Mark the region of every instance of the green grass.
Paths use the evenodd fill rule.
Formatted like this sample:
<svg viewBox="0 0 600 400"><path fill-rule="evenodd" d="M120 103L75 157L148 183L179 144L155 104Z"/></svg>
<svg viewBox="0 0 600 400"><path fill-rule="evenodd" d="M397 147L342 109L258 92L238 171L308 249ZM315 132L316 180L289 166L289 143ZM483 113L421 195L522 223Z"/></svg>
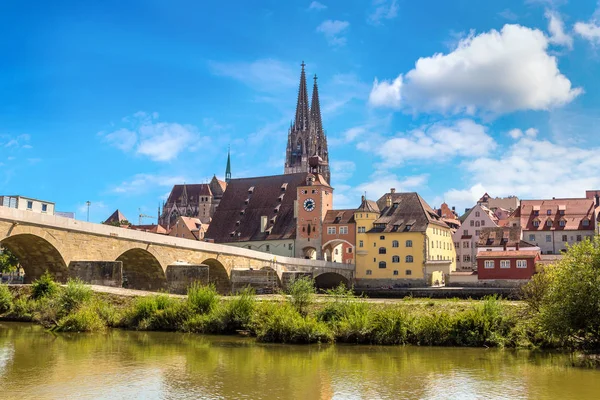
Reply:
<svg viewBox="0 0 600 400"><path fill-rule="evenodd" d="M9 312L12 307L13 302L13 298L12 294L6 285L0 284L0 314L3 314Z"/></svg>

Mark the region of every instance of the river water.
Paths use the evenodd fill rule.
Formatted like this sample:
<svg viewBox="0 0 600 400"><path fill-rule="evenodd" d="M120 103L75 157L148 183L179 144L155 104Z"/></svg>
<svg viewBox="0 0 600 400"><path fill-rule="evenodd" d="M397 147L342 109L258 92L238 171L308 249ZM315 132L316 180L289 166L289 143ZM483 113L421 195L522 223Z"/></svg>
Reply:
<svg viewBox="0 0 600 400"><path fill-rule="evenodd" d="M322 346L301 346L262 344L246 338L153 332L134 332L115 330L102 334L52 334L33 324L7 323L0 322L0 399L268 399L596 399L600 399L600 370L570 367L568 356L556 354L461 348L397 347L334 345Z"/></svg>

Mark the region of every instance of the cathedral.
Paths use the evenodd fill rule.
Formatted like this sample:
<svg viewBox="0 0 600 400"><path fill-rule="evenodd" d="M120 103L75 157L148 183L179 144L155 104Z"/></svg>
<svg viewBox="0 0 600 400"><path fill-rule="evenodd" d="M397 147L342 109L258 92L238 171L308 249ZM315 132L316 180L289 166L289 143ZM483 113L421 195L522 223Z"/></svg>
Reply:
<svg viewBox="0 0 600 400"><path fill-rule="evenodd" d="M323 164L322 169L322 175L329 184L330 182L330 169L329 171L327 140L322 124L317 81L317 75L314 76L314 80L312 100L309 106L307 86L304 61L302 63L302 65L295 118L288 131L288 136L284 174L289 174L301 172L309 172L309 158L316 155L321 158Z"/></svg>

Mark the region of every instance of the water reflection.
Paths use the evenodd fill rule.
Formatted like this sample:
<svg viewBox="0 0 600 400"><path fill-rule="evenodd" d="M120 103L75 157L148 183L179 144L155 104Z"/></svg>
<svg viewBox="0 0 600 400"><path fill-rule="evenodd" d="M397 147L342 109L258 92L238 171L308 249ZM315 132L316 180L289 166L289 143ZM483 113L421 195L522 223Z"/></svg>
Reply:
<svg viewBox="0 0 600 400"><path fill-rule="evenodd" d="M252 340L234 337L212 337L171 333L112 331L105 334L91 334L53 335L34 325L0 322L0 385L2 398L105 398L270 399L569 399L596 399L600 390L600 371L568 367L568 357L556 354L476 349L350 346L346 345L311 346L263 345Z"/></svg>

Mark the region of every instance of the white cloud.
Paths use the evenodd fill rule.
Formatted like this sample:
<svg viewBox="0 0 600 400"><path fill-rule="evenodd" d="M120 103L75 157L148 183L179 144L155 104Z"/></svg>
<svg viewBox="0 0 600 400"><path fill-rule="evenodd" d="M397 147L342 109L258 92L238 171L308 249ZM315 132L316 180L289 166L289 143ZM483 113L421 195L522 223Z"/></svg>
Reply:
<svg viewBox="0 0 600 400"><path fill-rule="evenodd" d="M317 1L312 1L309 6L308 9L311 10L319 11L323 10L327 8L327 6Z"/></svg>
<svg viewBox="0 0 600 400"><path fill-rule="evenodd" d="M533 137L537 136L538 130L534 128L531 128L527 129L524 133L520 128L511 129L508 133L509 136L516 140L524 136Z"/></svg>
<svg viewBox="0 0 600 400"><path fill-rule="evenodd" d="M353 161L335 160L330 162L331 169L331 173L336 183L345 181L353 176L356 166Z"/></svg>
<svg viewBox="0 0 600 400"><path fill-rule="evenodd" d="M416 111L435 111L445 113L474 113L478 110L497 114L520 110L545 110L568 103L584 91L580 88L573 88L570 81L559 71L556 58L547 53L549 39L539 30L516 25L505 25L500 32L494 30L476 35L470 35L459 42L458 47L448 54L436 54L430 57L420 58L413 69L404 75L400 74L392 84L387 80L384 86L376 80L371 91L370 104L374 106L397 108L401 105Z"/></svg>
<svg viewBox="0 0 600 400"><path fill-rule="evenodd" d="M574 31L583 38L589 41L593 45L600 45L600 24L597 20L593 19L589 22L577 22L574 26Z"/></svg>
<svg viewBox="0 0 600 400"><path fill-rule="evenodd" d="M171 187L176 184L182 184L185 182L185 178L181 176L171 176L148 174L136 174L131 180L125 181L111 190L112 192L130 195L143 193L150 189L158 186L167 187Z"/></svg>
<svg viewBox="0 0 600 400"><path fill-rule="evenodd" d="M345 36L344 36L347 31L350 24L348 21L332 20L325 20L316 28L316 32L323 33L326 39L330 45L335 46L341 46L345 45L347 40Z"/></svg>
<svg viewBox="0 0 600 400"><path fill-rule="evenodd" d="M573 39L570 35L565 32L564 28L564 24L559 14L555 11L547 10L545 15L548 20L548 29L550 33L549 42L553 44L566 47L572 50L573 43Z"/></svg>
<svg viewBox="0 0 600 400"><path fill-rule="evenodd" d="M402 74L392 81L385 80L380 82L375 78L371 92L369 96L369 104L375 107L379 107L400 108L402 98L401 94L402 84Z"/></svg>
<svg viewBox="0 0 600 400"><path fill-rule="evenodd" d="M172 160L184 151L195 151L200 144L208 139L200 136L197 127L175 123L157 122L158 113L148 114L144 112L138 112L133 115L122 120L131 124L131 128L120 128L110 132L99 132L99 136L107 143L125 152L133 151L137 154L146 156L155 161L163 162Z"/></svg>
<svg viewBox="0 0 600 400"><path fill-rule="evenodd" d="M498 13L499 16L513 22L519 19L518 15L513 12L509 9L508 8Z"/></svg>
<svg viewBox="0 0 600 400"><path fill-rule="evenodd" d="M397 0L373 0L372 4L374 8L367 18L368 22L374 25L380 25L383 20L390 20L396 18L398 14L398 7Z"/></svg>
<svg viewBox="0 0 600 400"><path fill-rule="evenodd" d="M559 144L546 140L536 138L533 130L523 136L497 157L481 157L463 164L470 185L466 188L449 190L443 197L451 204L450 199L458 206L470 207L485 191L493 196L501 196L516 195L522 198L583 197L586 189L600 188L600 175L593 173L600 168L600 158L596 157L600 151L600 147L583 148Z"/></svg>
<svg viewBox="0 0 600 400"><path fill-rule="evenodd" d="M208 61L209 68L214 75L230 77L239 81L253 88L262 92L273 92L284 91L288 92L290 88L296 87L298 83L298 68L294 69L291 64L286 63L273 59L267 58L258 60L251 62L238 62L228 63L224 62Z"/></svg>
<svg viewBox="0 0 600 400"><path fill-rule="evenodd" d="M367 198L373 200L378 200L383 194L388 193L392 187L398 192L417 191L427 184L428 174L417 175L405 177L404 179L400 179L394 174L384 171L377 171L370 177L369 181L363 183L357 186L354 190L357 197L365 193Z"/></svg>
<svg viewBox="0 0 600 400"><path fill-rule="evenodd" d="M384 165L397 166L409 161L422 160L434 160L438 161L455 157L464 157L473 158L486 155L496 148L496 143L492 137L487 134L487 128L468 119L464 119L448 123L438 123L386 140L376 148L372 146L370 150L375 152L383 158Z"/></svg>

